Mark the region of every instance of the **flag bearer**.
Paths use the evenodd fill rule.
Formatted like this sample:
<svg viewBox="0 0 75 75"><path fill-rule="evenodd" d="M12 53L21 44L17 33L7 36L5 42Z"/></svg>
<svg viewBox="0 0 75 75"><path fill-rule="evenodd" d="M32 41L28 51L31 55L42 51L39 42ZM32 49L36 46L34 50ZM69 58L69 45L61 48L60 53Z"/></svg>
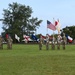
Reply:
<svg viewBox="0 0 75 75"><path fill-rule="evenodd" d="M49 36L50 35L46 34L46 50L49 50Z"/></svg>
<svg viewBox="0 0 75 75"><path fill-rule="evenodd" d="M12 49L12 41L13 41L11 37L9 36L8 35L7 42L7 49Z"/></svg>
<svg viewBox="0 0 75 75"><path fill-rule="evenodd" d="M57 49L60 49L61 40L62 38L60 34L58 34L57 41Z"/></svg>
<svg viewBox="0 0 75 75"><path fill-rule="evenodd" d="M62 42L62 46L64 50L65 48L65 46L67 39L65 36L65 33L63 33Z"/></svg>
<svg viewBox="0 0 75 75"><path fill-rule="evenodd" d="M42 50L43 39L41 34L40 36L39 41L39 50Z"/></svg>
<svg viewBox="0 0 75 75"><path fill-rule="evenodd" d="M52 50L55 50L55 37L53 35L52 44Z"/></svg>

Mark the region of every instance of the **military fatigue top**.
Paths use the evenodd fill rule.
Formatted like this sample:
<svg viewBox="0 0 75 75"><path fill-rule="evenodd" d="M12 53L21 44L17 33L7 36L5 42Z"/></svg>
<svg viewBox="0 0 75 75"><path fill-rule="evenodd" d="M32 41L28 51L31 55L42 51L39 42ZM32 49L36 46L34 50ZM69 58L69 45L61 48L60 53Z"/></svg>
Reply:
<svg viewBox="0 0 75 75"><path fill-rule="evenodd" d="M64 35L62 39L63 41L64 42L66 43L67 39Z"/></svg>
<svg viewBox="0 0 75 75"><path fill-rule="evenodd" d="M50 36L46 35L46 42L49 42L49 37Z"/></svg>
<svg viewBox="0 0 75 75"><path fill-rule="evenodd" d="M62 37L59 35L58 34L57 41L58 43L62 43L61 42Z"/></svg>

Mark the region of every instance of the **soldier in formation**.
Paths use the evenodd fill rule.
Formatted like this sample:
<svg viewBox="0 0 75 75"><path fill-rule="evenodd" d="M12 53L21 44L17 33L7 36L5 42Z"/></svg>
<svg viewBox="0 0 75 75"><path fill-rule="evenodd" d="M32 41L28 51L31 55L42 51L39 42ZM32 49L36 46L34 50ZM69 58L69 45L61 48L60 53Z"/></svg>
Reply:
<svg viewBox="0 0 75 75"><path fill-rule="evenodd" d="M63 33L62 42L62 46L64 50L65 48L65 46L67 39L65 36L65 33Z"/></svg>
<svg viewBox="0 0 75 75"><path fill-rule="evenodd" d="M49 36L50 35L46 34L46 50L49 50Z"/></svg>
<svg viewBox="0 0 75 75"><path fill-rule="evenodd" d="M13 41L11 37L9 36L7 39L7 49L12 49L12 41Z"/></svg>
<svg viewBox="0 0 75 75"><path fill-rule="evenodd" d="M53 35L52 44L52 50L55 50L55 37Z"/></svg>
<svg viewBox="0 0 75 75"><path fill-rule="evenodd" d="M58 34L57 41L57 49L60 49L61 40L62 38L60 34Z"/></svg>
<svg viewBox="0 0 75 75"><path fill-rule="evenodd" d="M41 34L40 36L39 43L39 50L42 50L43 39Z"/></svg>
<svg viewBox="0 0 75 75"><path fill-rule="evenodd" d="M0 49L3 49L3 39L0 35Z"/></svg>

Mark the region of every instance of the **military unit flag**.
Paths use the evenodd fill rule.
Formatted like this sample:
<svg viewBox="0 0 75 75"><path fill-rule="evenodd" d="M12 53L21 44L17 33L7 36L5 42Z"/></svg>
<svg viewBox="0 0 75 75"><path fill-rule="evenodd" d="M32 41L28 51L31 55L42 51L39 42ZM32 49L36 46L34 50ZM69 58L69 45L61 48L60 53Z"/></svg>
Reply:
<svg viewBox="0 0 75 75"><path fill-rule="evenodd" d="M56 22L55 20L55 26L58 31L59 34L60 32L61 25L58 19Z"/></svg>
<svg viewBox="0 0 75 75"><path fill-rule="evenodd" d="M17 34L15 34L15 39L19 40L17 41L20 42L20 37L17 36Z"/></svg>

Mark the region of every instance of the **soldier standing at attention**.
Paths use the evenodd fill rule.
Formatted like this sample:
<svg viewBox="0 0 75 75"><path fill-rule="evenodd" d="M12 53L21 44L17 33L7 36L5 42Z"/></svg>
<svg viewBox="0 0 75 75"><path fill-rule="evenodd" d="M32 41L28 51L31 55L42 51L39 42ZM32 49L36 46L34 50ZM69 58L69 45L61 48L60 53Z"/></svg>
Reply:
<svg viewBox="0 0 75 75"><path fill-rule="evenodd" d="M52 44L52 50L55 50L55 37L53 35Z"/></svg>
<svg viewBox="0 0 75 75"><path fill-rule="evenodd" d="M7 42L7 49L12 49L12 41L13 41L11 37L9 36L8 35Z"/></svg>
<svg viewBox="0 0 75 75"><path fill-rule="evenodd" d="M0 35L0 49L3 49L3 39Z"/></svg>
<svg viewBox="0 0 75 75"><path fill-rule="evenodd" d="M50 35L46 34L46 50L49 50L49 36Z"/></svg>
<svg viewBox="0 0 75 75"><path fill-rule="evenodd" d="M39 42L39 50L42 50L42 46L43 40L42 35L40 35Z"/></svg>
<svg viewBox="0 0 75 75"><path fill-rule="evenodd" d="M58 34L57 41L57 49L60 49L60 47L62 36L61 38L60 34Z"/></svg>
<svg viewBox="0 0 75 75"><path fill-rule="evenodd" d="M65 46L67 39L65 36L65 33L63 33L62 41L63 39L62 44L63 49L65 49Z"/></svg>

